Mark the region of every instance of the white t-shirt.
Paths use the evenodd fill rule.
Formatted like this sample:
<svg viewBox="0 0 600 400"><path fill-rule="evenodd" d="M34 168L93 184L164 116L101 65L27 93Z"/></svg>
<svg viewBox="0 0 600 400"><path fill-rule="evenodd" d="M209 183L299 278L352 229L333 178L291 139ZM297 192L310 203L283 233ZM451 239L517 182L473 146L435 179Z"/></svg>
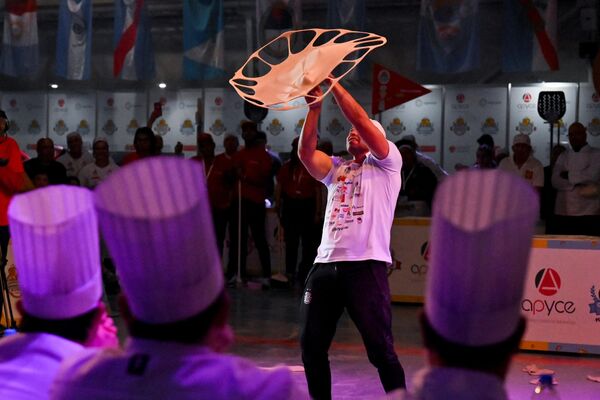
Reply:
<svg viewBox="0 0 600 400"><path fill-rule="evenodd" d="M72 157L68 152L59 157L57 161L64 165L67 171L67 176L73 176L78 177L80 172L84 166L94 163L94 159L90 153L84 151L79 159L73 159Z"/></svg>
<svg viewBox="0 0 600 400"><path fill-rule="evenodd" d="M362 164L337 158L332 158L333 167L322 181L328 188L327 206L322 237L315 263L346 261L377 260L391 263L390 244L390 237L396 203L401 186L401 177L402 157L394 144L388 141L389 153L385 159L379 160L369 152Z"/></svg>
<svg viewBox="0 0 600 400"><path fill-rule="evenodd" d="M544 186L544 169L542 163L531 155L524 164L519 168L515 163L512 156L510 156L503 159L500 163L498 167L501 170L514 173L520 176L529 182L532 186L540 188Z"/></svg>
<svg viewBox="0 0 600 400"><path fill-rule="evenodd" d="M120 168L117 165L111 161L106 167L99 167L94 163L86 166L81 170L79 175L79 179L81 186L93 189L101 182L110 174Z"/></svg>

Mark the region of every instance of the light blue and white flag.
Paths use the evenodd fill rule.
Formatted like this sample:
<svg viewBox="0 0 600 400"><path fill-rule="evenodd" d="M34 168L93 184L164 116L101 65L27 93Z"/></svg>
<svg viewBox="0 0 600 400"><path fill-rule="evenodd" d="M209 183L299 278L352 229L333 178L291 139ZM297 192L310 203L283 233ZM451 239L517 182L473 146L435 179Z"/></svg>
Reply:
<svg viewBox="0 0 600 400"><path fill-rule="evenodd" d="M61 77L72 80L85 80L90 79L91 71L92 25L92 0L61 0L59 10L59 20L57 36L56 55L56 74Z"/></svg>
<svg viewBox="0 0 600 400"><path fill-rule="evenodd" d="M223 7L222 0L184 0L183 8L184 32L183 42L184 47L183 70L184 80L208 80L224 76L224 41L223 18Z"/></svg>
<svg viewBox="0 0 600 400"><path fill-rule="evenodd" d="M439 73L457 73L472 70L479 66L480 54L478 0L461 0L440 2L436 0L421 0L421 4L417 54L417 70L429 71Z"/></svg>
<svg viewBox="0 0 600 400"><path fill-rule="evenodd" d="M34 76L38 73L39 65L39 48L37 22L37 5L36 0L6 0L5 5L5 10L2 52L0 56L0 71L4 74L16 77L30 77Z"/></svg>

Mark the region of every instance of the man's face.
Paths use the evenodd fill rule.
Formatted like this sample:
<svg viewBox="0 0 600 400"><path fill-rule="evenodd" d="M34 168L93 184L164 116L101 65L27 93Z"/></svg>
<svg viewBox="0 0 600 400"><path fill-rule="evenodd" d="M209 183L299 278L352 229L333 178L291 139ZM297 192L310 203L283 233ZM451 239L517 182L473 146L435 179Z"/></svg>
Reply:
<svg viewBox="0 0 600 400"><path fill-rule="evenodd" d="M69 150L70 153L75 154L81 154L82 150L82 141L80 137L74 136L76 137L71 137L67 139L67 146Z"/></svg>
<svg viewBox="0 0 600 400"><path fill-rule="evenodd" d="M4 133L5 129L6 131L7 124L6 120L4 118L0 118L0 134Z"/></svg>
<svg viewBox="0 0 600 400"><path fill-rule="evenodd" d="M135 138L134 142L134 146L136 150L136 152L143 154L148 154L150 153L151 145L151 141L150 137L146 134L144 133L140 133L142 134L138 134L137 138Z"/></svg>
<svg viewBox="0 0 600 400"><path fill-rule="evenodd" d="M209 134L203 133L198 135L197 142L197 148L199 153L204 157L212 157L214 154L214 150L215 146L214 142Z"/></svg>
<svg viewBox="0 0 600 400"><path fill-rule="evenodd" d="M582 125L574 125L569 128L568 134L569 142L572 147L577 150L584 146L586 143L587 136L585 127Z"/></svg>
<svg viewBox="0 0 600 400"><path fill-rule="evenodd" d="M49 162L54 159L54 145L52 140L47 138L39 141L37 147L37 151L38 157L41 161L45 162Z"/></svg>
<svg viewBox="0 0 600 400"><path fill-rule="evenodd" d="M531 146L530 146L525 143L517 143L519 144L514 144L512 147L514 158L517 161L526 161L529 156L531 152Z"/></svg>
<svg viewBox="0 0 600 400"><path fill-rule="evenodd" d="M352 127L349 132L346 141L346 146L348 153L354 156L360 155L368 152L368 148L364 142L363 143L361 139L354 127Z"/></svg>
<svg viewBox="0 0 600 400"><path fill-rule="evenodd" d="M93 150L93 154L94 158L95 159L97 164L103 164L107 162L109 158L109 147L107 143L103 141L99 141L94 144Z"/></svg>
<svg viewBox="0 0 600 400"><path fill-rule="evenodd" d="M224 141L223 146L224 144L225 152L228 154L232 154L236 152L239 146L239 142L238 142L237 138L230 136L232 137L227 137Z"/></svg>

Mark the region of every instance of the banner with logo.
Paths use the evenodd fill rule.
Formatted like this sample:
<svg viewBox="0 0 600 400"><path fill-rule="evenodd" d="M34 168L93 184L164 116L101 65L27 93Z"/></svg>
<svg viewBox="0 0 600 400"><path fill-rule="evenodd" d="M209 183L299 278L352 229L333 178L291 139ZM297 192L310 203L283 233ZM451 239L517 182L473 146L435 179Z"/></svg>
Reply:
<svg viewBox="0 0 600 400"><path fill-rule="evenodd" d="M138 127L145 126L148 118L147 109L147 96L145 92L101 92L97 93L98 123L97 136L102 136L106 138L110 146L110 150L115 152L132 151L133 136Z"/></svg>
<svg viewBox="0 0 600 400"><path fill-rule="evenodd" d="M449 173L455 172L458 163L468 167L475 163L478 146L477 139L483 134L489 134L494 138L495 146L506 147L507 87L484 86L478 87L460 87L448 86L446 90L444 106L444 147L443 151L444 167Z"/></svg>
<svg viewBox="0 0 600 400"><path fill-rule="evenodd" d="M47 95L43 92L2 92L1 109L5 111L10 121L10 127L8 134L16 140L21 150L32 156L36 156L36 141L47 135Z"/></svg>
<svg viewBox="0 0 600 400"><path fill-rule="evenodd" d="M155 102L160 102L162 105L162 116L157 119L153 126L153 130L156 135L162 136L164 144L163 153L172 153L177 142L181 142L184 146L184 150L190 155L195 152L195 147L190 147L190 145L195 146L196 140L196 121L199 114L203 112L202 90L191 90L169 91L157 89L150 91L148 116Z"/></svg>
<svg viewBox="0 0 600 400"><path fill-rule="evenodd" d="M391 236L392 264L388 273L388 277L392 302L422 303L424 299L425 287L429 258L429 242L430 218L396 218L393 223Z"/></svg>
<svg viewBox="0 0 600 400"><path fill-rule="evenodd" d="M593 147L600 148L600 96L594 89L594 85L587 83L582 83L579 88L578 117L578 121L582 123L587 129L587 142Z"/></svg>
<svg viewBox="0 0 600 400"><path fill-rule="evenodd" d="M589 239L574 239L570 237L535 238L529 263L524 295L521 305L521 311L527 318L527 328L521 347L527 349L567 352L600 354L600 337L597 333L600 325L600 242Z"/></svg>
<svg viewBox="0 0 600 400"><path fill-rule="evenodd" d="M308 108L306 107L300 107L291 110L281 111L270 110L267 116L260 126L260 129L266 133L268 144L274 152L290 152L292 140L296 137L300 135ZM303 97L290 102L293 106L306 105Z"/></svg>
<svg viewBox="0 0 600 400"><path fill-rule="evenodd" d="M550 125L539 116L537 109L538 96L541 91L564 91L566 99L566 114L554 127L554 143L557 143L558 131L560 131L560 138L561 142L567 142L567 127L576 120L577 98L577 83L547 83L537 85L521 86L514 86L510 89L509 100L509 112L508 145L512 145L512 138L519 132L530 136L535 157L545 165L549 165L550 143Z"/></svg>
<svg viewBox="0 0 600 400"><path fill-rule="evenodd" d="M232 134L237 136L240 144L243 145L243 141L241 137L241 125L242 121L247 120L244 113L244 101L232 88L212 88L210 89L205 89L204 116L204 131L212 134L216 145L215 151L217 154L224 151L223 142L224 137L228 134Z"/></svg>
<svg viewBox="0 0 600 400"><path fill-rule="evenodd" d="M9 244L7 252L7 263L5 269L5 274L7 281L11 306L12 314L17 326L19 327L22 317L17 307L17 302L22 301L22 295L19 287L17 270L14 261L12 241ZM10 321L11 323L10 317L7 319L3 311L0 321L1 324L7 327L11 326Z"/></svg>
<svg viewBox="0 0 600 400"><path fill-rule="evenodd" d="M66 135L71 132L78 132L81 136L86 150L91 149L96 130L96 96L95 92L54 92L48 95L48 136L53 140L55 145L66 146Z"/></svg>
<svg viewBox="0 0 600 400"><path fill-rule="evenodd" d="M346 150L346 138L350 128L350 124L346 119L336 102L333 94L328 94L323 100L320 121L320 126L319 131L320 139L331 140L335 153L341 152ZM358 103L368 112L371 108L372 98L370 89L354 89L350 91ZM304 112L303 120L308 109L303 108ZM393 141L388 132L387 138Z"/></svg>
<svg viewBox="0 0 600 400"><path fill-rule="evenodd" d="M431 92L419 98L395 107L382 113L381 121L386 131L386 135L388 139L394 142L409 134L414 136L421 152L427 155L440 163L442 154L441 142L442 138L442 123L443 89L439 86L430 86L426 86Z"/></svg>

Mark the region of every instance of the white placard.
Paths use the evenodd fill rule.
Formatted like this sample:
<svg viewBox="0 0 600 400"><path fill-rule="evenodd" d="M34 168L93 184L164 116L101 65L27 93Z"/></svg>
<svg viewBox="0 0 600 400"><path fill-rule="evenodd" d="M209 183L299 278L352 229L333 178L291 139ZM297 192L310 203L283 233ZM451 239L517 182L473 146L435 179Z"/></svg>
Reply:
<svg viewBox="0 0 600 400"><path fill-rule="evenodd" d="M442 133L442 115L443 93L442 87L427 85L425 87L431 90L432 92L388 110L382 113L382 124L386 130L388 139L394 142L409 134L414 135L420 151L440 163L442 155L441 143Z"/></svg>
<svg viewBox="0 0 600 400"><path fill-rule="evenodd" d="M102 136L106 138L109 143L111 151L131 151L134 134L138 127L145 126L148 118L147 109L147 97L145 92L104 92L100 91L97 96L98 118L98 127L97 136Z"/></svg>
<svg viewBox="0 0 600 400"><path fill-rule="evenodd" d="M587 140L590 145L597 148L600 148L600 96L596 93L592 84L586 83L580 84L579 93L578 121L582 123L587 129Z"/></svg>
<svg viewBox="0 0 600 400"><path fill-rule="evenodd" d="M554 129L554 145L558 142L558 133L560 129L560 142L568 142L566 135L568 126L575 121L577 104L577 84L567 83L546 83L537 85L523 86L514 86L510 89L509 102L509 131L508 139L510 145L514 136L519 133L530 135L531 143L535 157L545 165L549 165L550 141L550 125L539 116L537 109L538 96L541 91L564 91L566 99L566 113Z"/></svg>
<svg viewBox="0 0 600 400"><path fill-rule="evenodd" d="M478 146L477 139L484 133L490 134L494 139L495 146L506 147L506 141L507 88L487 86L475 87L457 87L451 86L446 88L444 107L444 147L443 161L444 167L449 173L454 172L457 164L469 166L474 164L476 160L476 153Z"/></svg>
<svg viewBox="0 0 600 400"><path fill-rule="evenodd" d="M239 143L243 144L241 136L241 123L247 119L244 114L244 100L231 88L211 88L205 89L204 114L204 131L212 134L216 145L216 153L220 153L224 150L223 145L223 140L226 135L231 134L238 136Z"/></svg>
<svg viewBox="0 0 600 400"><path fill-rule="evenodd" d="M9 135L15 139L19 145L20 149L31 156L36 156L36 142L41 138L47 136L47 94L43 92L4 92L2 95L1 107L6 113L10 121L10 125Z"/></svg>
<svg viewBox="0 0 600 400"><path fill-rule="evenodd" d="M53 140L55 145L66 146L66 137L68 133L77 131L81 136L84 143L84 149L90 150L96 131L96 92L53 92L48 95L48 136Z"/></svg>
<svg viewBox="0 0 600 400"><path fill-rule="evenodd" d="M272 150L278 153L290 151L292 142L295 137L300 135L308 109L305 105L306 103L303 97L292 101L290 104L299 107L291 110L281 111L269 110L267 116L258 128L266 133L268 144Z"/></svg>

